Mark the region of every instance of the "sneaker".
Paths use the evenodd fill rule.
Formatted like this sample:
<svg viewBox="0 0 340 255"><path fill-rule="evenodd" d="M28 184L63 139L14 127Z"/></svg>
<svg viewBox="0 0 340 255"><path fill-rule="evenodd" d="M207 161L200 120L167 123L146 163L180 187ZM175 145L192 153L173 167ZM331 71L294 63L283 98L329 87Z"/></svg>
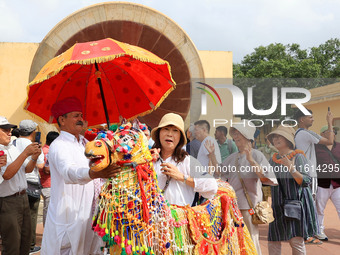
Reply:
<svg viewBox="0 0 340 255"><path fill-rule="evenodd" d="M328 237L326 236L324 232L321 232L321 233L314 236L316 237L320 240L324 241L328 241Z"/></svg>
<svg viewBox="0 0 340 255"><path fill-rule="evenodd" d="M30 254L35 254L39 252L41 249L42 248L38 246L34 246L36 247L30 249L30 253L28 254L32 255Z"/></svg>

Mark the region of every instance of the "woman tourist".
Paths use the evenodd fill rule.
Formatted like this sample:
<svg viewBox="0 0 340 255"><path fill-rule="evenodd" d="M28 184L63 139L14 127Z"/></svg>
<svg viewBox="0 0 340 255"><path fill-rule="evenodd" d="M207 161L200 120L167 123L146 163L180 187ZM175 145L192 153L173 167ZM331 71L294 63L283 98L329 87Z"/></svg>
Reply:
<svg viewBox="0 0 340 255"><path fill-rule="evenodd" d="M306 254L304 239L307 236L314 236L317 232L317 218L314 210L311 190L309 186L311 179L308 174L308 162L303 151L298 150L294 150L295 146L294 138L295 130L291 127L280 126L274 131L270 133L267 137L271 143L275 146L278 152L274 154L270 162L273 168L278 181L279 185L271 188L272 200L272 207L275 220L269 224L268 245L269 254L281 254L281 241L288 241L292 249L292 254L297 255ZM301 212L301 216L295 215L299 219L288 218L286 202L288 200L297 201ZM296 208L292 211L296 215Z"/></svg>
<svg viewBox="0 0 340 255"><path fill-rule="evenodd" d="M191 205L194 199L195 192L199 192L204 198L211 199L216 194L218 186L216 181L211 175L204 173L201 164L194 158L188 155L188 154L183 148L187 141L184 131L184 123L182 118L179 114L169 113L164 115L158 126L151 131L151 136L155 143L153 147L160 149L160 158L155 164L155 168L158 178L159 186L163 189L165 198L169 201L170 204L174 204L182 206L187 205Z"/></svg>
<svg viewBox="0 0 340 255"><path fill-rule="evenodd" d="M239 208L243 216L244 221L250 233L258 254L261 255L261 252L259 240L259 232L258 225L252 223L252 218L250 210L251 206L250 206L246 196L241 181L245 184L246 189L253 206L262 201L263 195L261 187L262 187L262 183L269 185L276 185L277 183L275 176L271 171L268 171L270 167L269 163L263 154L259 151L253 148L252 144L254 140L254 135L256 130L254 126L249 125L249 121L245 120L243 123L234 123L230 129L230 134L234 141L239 151L232 154L225 159L220 166L221 173L216 173L216 175L221 174L221 180L228 180L228 181L235 191ZM209 158L213 166L218 165L214 155L214 148L209 143L206 146L209 152Z"/></svg>

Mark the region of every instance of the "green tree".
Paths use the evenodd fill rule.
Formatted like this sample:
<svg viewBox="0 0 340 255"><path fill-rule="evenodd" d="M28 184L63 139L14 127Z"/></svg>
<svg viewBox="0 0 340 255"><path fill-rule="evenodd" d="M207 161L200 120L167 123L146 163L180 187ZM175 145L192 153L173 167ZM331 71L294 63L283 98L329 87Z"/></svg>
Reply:
<svg viewBox="0 0 340 255"><path fill-rule="evenodd" d="M338 39L331 39L322 44L318 47L312 47L309 54L310 58L314 60L316 63L320 65L321 72L321 76L327 78L331 78L340 77L340 40Z"/></svg>
<svg viewBox="0 0 340 255"><path fill-rule="evenodd" d="M240 64L233 64L234 80L234 84L242 89L245 95L249 87L253 87L253 104L256 109L269 109L272 104L272 87L280 88L285 87L301 87L308 89L329 84L334 83L336 79L324 79L327 78L336 78L340 76L340 41L337 39L331 39L318 47L314 47L310 49L301 49L298 44L292 44L284 45L280 43L271 44L267 46L261 46L255 49L253 53L245 56ZM280 106L279 104L277 110L269 116L263 116L266 118L282 119ZM245 106L246 112L243 118L259 118L259 116L254 116ZM288 106L287 113L288 116L292 116L293 110ZM299 99L300 95L289 95L290 97L294 96Z"/></svg>

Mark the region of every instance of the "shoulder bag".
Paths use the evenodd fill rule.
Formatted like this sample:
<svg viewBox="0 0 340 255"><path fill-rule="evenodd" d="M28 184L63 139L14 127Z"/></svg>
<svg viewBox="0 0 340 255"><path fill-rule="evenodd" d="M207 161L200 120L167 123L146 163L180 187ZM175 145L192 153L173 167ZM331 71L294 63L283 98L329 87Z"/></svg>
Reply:
<svg viewBox="0 0 340 255"><path fill-rule="evenodd" d="M297 200L293 200L287 199L287 197L281 184L279 180L278 182L279 186L283 194L284 203L283 207L284 213L285 218L289 220L297 220L301 221L302 217L302 204L301 200L302 194L302 189L303 188L299 187L298 192L298 198ZM295 158L294 157L293 162L295 162ZM301 196L300 193L300 189L301 191Z"/></svg>
<svg viewBox="0 0 340 255"><path fill-rule="evenodd" d="M236 165L238 176L242 185L246 198L251 209L249 211L252 217L252 223L255 224L265 224L270 223L274 221L273 212L272 208L271 207L267 201L262 201L257 204L254 209L253 203L250 198L243 180L240 174L239 170L238 157L236 159Z"/></svg>
<svg viewBox="0 0 340 255"><path fill-rule="evenodd" d="M40 198L42 186L38 183L27 181L27 189L26 191L28 196L30 196L34 198Z"/></svg>
<svg viewBox="0 0 340 255"><path fill-rule="evenodd" d="M298 198L299 199L295 200L286 199L286 196L281 184L278 181L279 185L279 186L283 194L284 202L283 208L284 210L284 215L286 219L291 220L301 220L302 218L302 204L301 200L302 194L300 197L300 192L301 188L299 188L298 193Z"/></svg>

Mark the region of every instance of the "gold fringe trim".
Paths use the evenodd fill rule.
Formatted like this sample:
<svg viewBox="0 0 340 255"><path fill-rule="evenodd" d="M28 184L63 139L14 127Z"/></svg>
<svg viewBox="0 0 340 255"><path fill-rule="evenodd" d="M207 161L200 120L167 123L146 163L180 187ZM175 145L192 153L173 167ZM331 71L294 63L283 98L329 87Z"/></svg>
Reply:
<svg viewBox="0 0 340 255"><path fill-rule="evenodd" d="M37 80L36 79L36 78L31 82L28 85L29 87L35 84L37 84L49 79L50 78L56 75L67 66L73 64L90 65L96 63L101 63L108 62L117 58L125 56L129 56L139 61L148 63L152 63L158 65L162 65L166 64L169 72L170 78L173 84L177 84L176 83L173 79L171 72L171 67L169 63L165 60L163 60L159 58L159 60L145 57L141 57L140 55L131 53L132 54L124 53L120 53L122 54L112 55L106 56L88 59L80 60L69 60L58 68L57 69L50 72L45 76L44 77ZM41 72L41 71L46 69L46 66L49 66L51 61L59 57L55 57L46 64L41 70L36 77L38 77Z"/></svg>

